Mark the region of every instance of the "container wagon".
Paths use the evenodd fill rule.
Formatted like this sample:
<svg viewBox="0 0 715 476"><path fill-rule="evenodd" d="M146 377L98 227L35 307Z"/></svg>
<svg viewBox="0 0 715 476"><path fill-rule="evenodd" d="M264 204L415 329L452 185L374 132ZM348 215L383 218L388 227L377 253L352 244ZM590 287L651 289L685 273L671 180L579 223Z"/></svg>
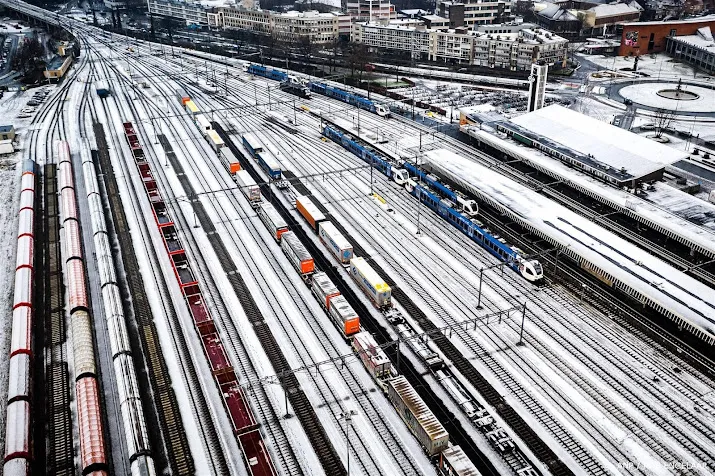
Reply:
<svg viewBox="0 0 715 476"><path fill-rule="evenodd" d="M339 290L326 274L323 272L314 273L312 280L311 290L323 307L329 311L331 299L340 295Z"/></svg>
<svg viewBox="0 0 715 476"><path fill-rule="evenodd" d="M360 331L360 324L359 317L343 295L333 297L330 301L330 305L328 309L329 314L346 338Z"/></svg>
<svg viewBox="0 0 715 476"><path fill-rule="evenodd" d="M239 170L234 175L236 181L238 186L249 201L253 204L261 203L261 196L260 189L247 170Z"/></svg>
<svg viewBox="0 0 715 476"><path fill-rule="evenodd" d="M332 222L328 221L319 222L319 236L321 240L342 265L349 265L350 261L353 257L353 248L349 241L342 235Z"/></svg>
<svg viewBox="0 0 715 476"><path fill-rule="evenodd" d="M390 376L391 362L382 349L378 345L373 336L368 332L359 332L354 335L352 343L354 349L358 354L369 373L375 378L379 380Z"/></svg>
<svg viewBox="0 0 715 476"><path fill-rule="evenodd" d="M290 230L289 229L286 223L272 204L268 202L264 202L259 205L257 209L257 213L266 227L267 227L274 239L280 242L282 234Z"/></svg>
<svg viewBox="0 0 715 476"><path fill-rule="evenodd" d="M438 470L441 476L481 476L481 474L459 446L455 445L448 448L441 453Z"/></svg>
<svg viewBox="0 0 715 476"><path fill-rule="evenodd" d="M298 196L296 199L296 207L298 211L316 232L319 224L320 223L326 220L325 215L315 206L310 198L306 196Z"/></svg>
<svg viewBox="0 0 715 476"><path fill-rule="evenodd" d="M229 147L222 147L220 151L220 156L225 165L228 169L231 174L234 174L242 169L239 161L231 151Z"/></svg>
<svg viewBox="0 0 715 476"><path fill-rule="evenodd" d="M350 260L350 274L356 282L364 291L379 309L391 307L391 288L383 280L362 257L357 257Z"/></svg>
<svg viewBox="0 0 715 476"><path fill-rule="evenodd" d="M199 114L195 116L195 121L197 125L201 131L203 135L206 135L212 128L210 121L203 114Z"/></svg>
<svg viewBox="0 0 715 476"><path fill-rule="evenodd" d="M248 133L242 136L242 142L244 146L253 158L257 158L257 154L263 151L263 146L261 142L257 139L255 135Z"/></svg>
<svg viewBox="0 0 715 476"><path fill-rule="evenodd" d="M191 100L190 96L182 89L177 89L175 93L177 98L181 104L185 106L187 102Z"/></svg>
<svg viewBox="0 0 715 476"><path fill-rule="evenodd" d="M303 244L295 234L293 231L287 231L282 234L281 239L281 246L284 252L299 273L303 275L314 273L314 264L313 259Z"/></svg>
<svg viewBox="0 0 715 476"><path fill-rule="evenodd" d="M199 109L193 101L194 100L190 100L185 103L185 108L187 112L193 116L194 116L200 113Z"/></svg>
<svg viewBox="0 0 715 476"><path fill-rule="evenodd" d="M282 175L282 169L280 163L276 157L269 150L264 150L256 154L256 158L260 166L269 176L273 180L280 180Z"/></svg>
<svg viewBox="0 0 715 476"><path fill-rule="evenodd" d="M421 444L429 456L434 456L448 448L449 434L403 375L387 380L388 397L397 410L403 420Z"/></svg>
<svg viewBox="0 0 715 476"><path fill-rule="evenodd" d="M218 152L223 148L225 144L218 134L215 130L212 129L207 132L207 137L210 144L215 151Z"/></svg>

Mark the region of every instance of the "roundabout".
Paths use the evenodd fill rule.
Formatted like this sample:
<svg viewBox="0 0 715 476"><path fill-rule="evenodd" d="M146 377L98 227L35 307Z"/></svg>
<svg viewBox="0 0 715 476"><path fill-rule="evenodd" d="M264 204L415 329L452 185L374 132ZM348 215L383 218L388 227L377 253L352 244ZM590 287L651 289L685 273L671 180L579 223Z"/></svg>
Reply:
<svg viewBox="0 0 715 476"><path fill-rule="evenodd" d="M610 86L609 97L622 101L630 99L635 107L654 111L660 109L674 112L676 115L693 116L704 116L715 117L715 89L711 86L679 82L657 81L643 81L635 84L631 82L615 83Z"/></svg>

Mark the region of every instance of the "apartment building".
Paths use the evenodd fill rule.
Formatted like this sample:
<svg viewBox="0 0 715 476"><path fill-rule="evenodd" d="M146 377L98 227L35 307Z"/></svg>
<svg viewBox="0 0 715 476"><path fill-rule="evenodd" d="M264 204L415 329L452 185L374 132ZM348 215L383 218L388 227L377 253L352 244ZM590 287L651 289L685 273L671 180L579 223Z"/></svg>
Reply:
<svg viewBox="0 0 715 476"><path fill-rule="evenodd" d="M207 14L207 7L199 2L184 0L147 0L147 5L149 13L153 15L171 17L184 21L188 24L193 24L206 26L209 24Z"/></svg>
<svg viewBox="0 0 715 476"><path fill-rule="evenodd" d="M504 33L492 33L475 31L464 28L460 29L429 29L423 26L407 27L394 24L358 23L353 28L353 41L364 43L369 47L380 48L411 52L412 58L458 63L494 68L524 71L529 70L534 62L541 61L551 66L563 67L567 58L567 40L542 29L505 27L499 31L508 31Z"/></svg>
<svg viewBox="0 0 715 476"><path fill-rule="evenodd" d="M512 0L466 0L461 2L464 6L463 19L464 25L471 28L477 25L483 25L503 22L511 18Z"/></svg>
<svg viewBox="0 0 715 476"><path fill-rule="evenodd" d="M347 0L347 14L357 21L365 21L370 22L374 21L396 19L397 15L394 6L387 0Z"/></svg>

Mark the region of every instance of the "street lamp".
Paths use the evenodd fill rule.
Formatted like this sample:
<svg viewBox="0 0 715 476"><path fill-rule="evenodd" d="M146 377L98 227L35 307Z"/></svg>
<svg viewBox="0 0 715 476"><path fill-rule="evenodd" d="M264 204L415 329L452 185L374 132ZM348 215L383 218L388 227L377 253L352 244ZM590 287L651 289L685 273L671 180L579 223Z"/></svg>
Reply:
<svg viewBox="0 0 715 476"><path fill-rule="evenodd" d="M346 421L346 426L345 430L347 443L346 445L347 459L347 475L350 476L350 459L349 457L351 444L349 434L349 429L352 423L352 417L358 414L356 410L351 410L348 412L342 412L339 417L340 421Z"/></svg>

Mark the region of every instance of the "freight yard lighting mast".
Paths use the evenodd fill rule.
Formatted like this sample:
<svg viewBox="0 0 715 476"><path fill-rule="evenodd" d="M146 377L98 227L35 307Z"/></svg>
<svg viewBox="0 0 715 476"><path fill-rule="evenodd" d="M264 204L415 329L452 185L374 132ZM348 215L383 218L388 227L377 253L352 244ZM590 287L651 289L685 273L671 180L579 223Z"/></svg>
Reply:
<svg viewBox="0 0 715 476"><path fill-rule="evenodd" d="M358 414L356 410L351 410L348 412L344 412L340 414L339 420L346 422L346 430L345 428L346 436L347 462L347 476L351 475L350 474L350 457L349 459L351 445L350 440L349 433L349 429L352 424L352 417Z"/></svg>

